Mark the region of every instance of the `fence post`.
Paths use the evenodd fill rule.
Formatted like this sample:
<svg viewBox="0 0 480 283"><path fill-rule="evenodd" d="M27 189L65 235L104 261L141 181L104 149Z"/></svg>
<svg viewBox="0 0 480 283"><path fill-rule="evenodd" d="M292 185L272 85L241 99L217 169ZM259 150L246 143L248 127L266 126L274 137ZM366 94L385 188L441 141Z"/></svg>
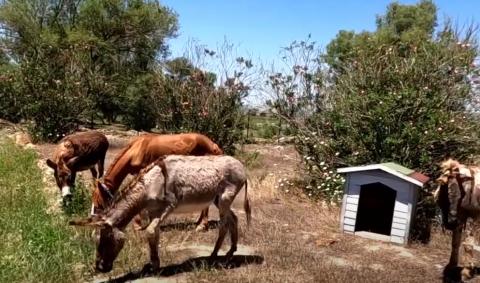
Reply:
<svg viewBox="0 0 480 283"><path fill-rule="evenodd" d="M247 124L246 135L246 139L248 142L249 136L250 116L250 112L248 110L247 115Z"/></svg>
<svg viewBox="0 0 480 283"><path fill-rule="evenodd" d="M281 133L282 121L282 120L279 116L279 127L277 137L277 143L279 143Z"/></svg>

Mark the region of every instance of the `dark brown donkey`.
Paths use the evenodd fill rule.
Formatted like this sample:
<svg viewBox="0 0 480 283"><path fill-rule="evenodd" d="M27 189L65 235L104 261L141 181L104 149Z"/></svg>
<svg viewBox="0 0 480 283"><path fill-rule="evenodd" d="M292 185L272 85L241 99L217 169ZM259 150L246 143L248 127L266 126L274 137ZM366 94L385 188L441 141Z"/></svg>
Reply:
<svg viewBox="0 0 480 283"><path fill-rule="evenodd" d="M66 136L59 142L54 154L53 160L47 159L46 164L54 170L54 175L58 186L61 191L63 202L71 198L71 189L75 184L76 172L90 169L94 179L103 176L105 156L109 146L108 140L102 133L94 131L87 131ZM98 165L98 174L94 166Z"/></svg>
<svg viewBox="0 0 480 283"><path fill-rule="evenodd" d="M124 150L117 155L116 159L109 168L104 178L104 183L98 182L93 194L93 204L92 213L101 212L109 203L125 178L129 174L135 175L139 173L141 169L163 156L172 154L201 156L206 155L222 155L223 151L220 147L206 136L198 133L183 133L181 134L168 134L164 135L152 134L144 134L134 139L126 146ZM208 207L202 211L197 223L197 231L207 229L208 219ZM140 223L140 218L136 217L135 222L138 229Z"/></svg>

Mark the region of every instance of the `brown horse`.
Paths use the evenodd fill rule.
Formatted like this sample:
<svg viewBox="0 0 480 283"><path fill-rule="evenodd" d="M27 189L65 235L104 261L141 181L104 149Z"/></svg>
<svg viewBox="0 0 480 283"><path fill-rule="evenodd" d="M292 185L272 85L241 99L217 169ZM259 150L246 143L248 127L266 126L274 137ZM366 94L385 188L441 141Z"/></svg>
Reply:
<svg viewBox="0 0 480 283"><path fill-rule="evenodd" d="M94 179L103 176L105 156L109 146L108 140L102 133L94 131L88 131L69 135L63 138L59 143L54 153L53 160L47 159L46 164L53 169L56 182L62 194L64 201L71 196L70 188L75 185L76 172L90 169ZM98 176L95 167L96 164L98 168Z"/></svg>
<svg viewBox="0 0 480 283"><path fill-rule="evenodd" d="M204 135L196 133L185 133L183 134L160 135L156 134L145 134L133 139L117 157L110 167L105 176L102 184L99 180L93 194L93 201L92 214L103 210L110 201L115 193L119 188L121 184L128 174L136 175L143 168L157 159L162 156L174 154L179 155L193 155L197 156L208 155L222 155L223 153L219 146ZM203 230L207 228L208 222L208 207L202 211L197 223L197 230ZM137 228L141 218L136 218Z"/></svg>

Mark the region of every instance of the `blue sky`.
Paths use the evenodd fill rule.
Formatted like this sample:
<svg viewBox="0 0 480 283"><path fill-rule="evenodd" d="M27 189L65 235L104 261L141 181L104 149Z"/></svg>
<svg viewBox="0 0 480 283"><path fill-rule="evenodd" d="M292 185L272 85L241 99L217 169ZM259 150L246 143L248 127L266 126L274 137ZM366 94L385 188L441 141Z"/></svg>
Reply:
<svg viewBox="0 0 480 283"><path fill-rule="evenodd" d="M387 5L392 1L382 0L357 1L353 0L329 0L325 1L305 0L288 1L284 0L271 1L251 0L239 0L235 1L223 0L169 0L161 2L179 14L179 36L169 42L173 56L182 56L189 40L194 40L213 49L226 38L228 42L236 44L240 53L250 54L254 58L260 57L265 64L277 58L280 47L284 47L294 40L304 40L310 32L313 40L323 47L342 29L359 31L375 29L375 15L384 13ZM440 0L436 2L440 22L447 15L460 23L468 22L474 20L480 23L480 0ZM402 3L412 4L418 1L398 1Z"/></svg>

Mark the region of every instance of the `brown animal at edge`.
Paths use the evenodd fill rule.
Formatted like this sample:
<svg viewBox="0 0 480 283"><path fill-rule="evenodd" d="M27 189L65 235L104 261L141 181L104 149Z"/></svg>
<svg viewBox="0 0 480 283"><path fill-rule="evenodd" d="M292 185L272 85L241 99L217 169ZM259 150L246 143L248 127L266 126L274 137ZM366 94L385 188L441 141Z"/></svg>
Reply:
<svg viewBox="0 0 480 283"><path fill-rule="evenodd" d="M92 214L102 210L106 207L121 184L128 174L136 175L143 168L157 159L162 156L174 154L179 155L192 155L196 156L209 155L223 155L223 150L216 144L204 135L197 133L184 133L180 134L159 135L157 134L144 134L133 139L117 156L115 160L110 166L104 178L104 183L98 181L93 194L93 201ZM201 213L197 223L196 231L206 230L208 226L208 206ZM141 218L140 215L135 219L137 230L141 225ZM142 214L143 218L147 216Z"/></svg>
<svg viewBox="0 0 480 283"><path fill-rule="evenodd" d="M60 140L53 155L53 160L49 159L46 160L47 165L53 169L56 182L61 192L64 201L72 197L71 188L75 186L76 173L85 170L90 169L92 175L94 179L103 176L104 170L104 162L109 143L106 137L102 133L95 131L89 131L69 135ZM97 165L98 173L94 166Z"/></svg>
<svg viewBox="0 0 480 283"><path fill-rule="evenodd" d="M462 234L466 227L467 221L470 217L475 222L474 225L479 223L480 209L480 168L476 166L466 166L453 159L449 159L441 163L442 174L437 180L438 186L434 194L434 198L442 213L442 225L447 229L452 231L451 256L443 274L447 274L458 266L459 261L460 247L462 243ZM466 278L471 277L471 271L467 269L463 269L462 276Z"/></svg>
<svg viewBox="0 0 480 283"><path fill-rule="evenodd" d="M150 251L150 264L154 272L159 270L160 262L158 247L160 224L171 214L178 214L189 213L203 209L213 202L219 210L220 220L217 239L210 258L215 259L227 234L230 234L231 246L225 256L229 260L237 249L238 235L238 218L230 207L241 189L245 186L244 207L248 227L251 221L251 209L248 198L247 177L245 168L241 162L230 156L196 156L170 155L156 161L142 170L130 184L128 188L117 194L110 207L106 209L101 213L82 220L73 220L68 223L72 225L98 227L96 243L97 248L95 266L96 271L103 272L108 272L112 270L114 262L124 245L125 241L125 228L140 211L147 210L153 219L146 229L147 238Z"/></svg>

